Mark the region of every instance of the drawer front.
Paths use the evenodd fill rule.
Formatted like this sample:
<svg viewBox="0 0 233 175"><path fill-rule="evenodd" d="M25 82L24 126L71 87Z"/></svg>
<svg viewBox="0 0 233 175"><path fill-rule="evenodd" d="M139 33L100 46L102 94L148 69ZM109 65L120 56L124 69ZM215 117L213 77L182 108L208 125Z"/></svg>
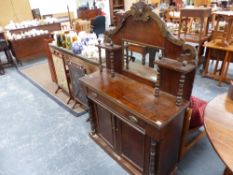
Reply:
<svg viewBox="0 0 233 175"><path fill-rule="evenodd" d="M88 91L87 93L89 98L98 103L98 102L102 104L102 105L106 105L106 106L111 113L112 113L121 119L127 121L127 123L139 128L144 129L146 128L147 123L135 115L119 106L115 104L101 95L92 90L88 89Z"/></svg>

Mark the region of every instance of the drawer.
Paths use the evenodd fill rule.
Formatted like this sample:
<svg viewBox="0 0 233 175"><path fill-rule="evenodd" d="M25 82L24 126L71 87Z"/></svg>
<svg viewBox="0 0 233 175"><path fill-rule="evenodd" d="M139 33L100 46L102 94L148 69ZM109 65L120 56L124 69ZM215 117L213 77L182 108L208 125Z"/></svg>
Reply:
<svg viewBox="0 0 233 175"><path fill-rule="evenodd" d="M147 125L145 121L141 119L137 116L127 110L123 108L119 105L117 105L110 100L104 97L100 94L99 94L92 90L88 89L87 92L89 98L100 105L105 108L114 115L122 120L123 120L130 124L137 126L141 128L146 128L146 124Z"/></svg>

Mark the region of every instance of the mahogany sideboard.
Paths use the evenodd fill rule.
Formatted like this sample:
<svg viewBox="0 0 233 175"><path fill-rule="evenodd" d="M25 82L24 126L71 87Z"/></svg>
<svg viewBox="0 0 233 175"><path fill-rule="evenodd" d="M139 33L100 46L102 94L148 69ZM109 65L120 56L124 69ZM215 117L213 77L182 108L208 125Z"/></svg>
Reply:
<svg viewBox="0 0 233 175"><path fill-rule="evenodd" d="M90 135L94 140L98 144L123 167L132 174L155 175L171 175L176 173L176 168L185 112L189 104L196 67L197 63L195 49L191 46L185 44L183 40L179 40L172 35L167 29L165 24L149 5L141 1L132 5L131 10L125 13L119 25L112 31L105 32L105 43L97 46L106 50L106 68L102 69L80 79L81 83L85 89L88 100L91 129ZM135 42L156 49L161 49L163 52L163 57L155 60L156 68L150 71L157 72L156 81L149 80L147 77L142 77L127 69L127 65L133 63L126 59L128 54L128 46L126 41ZM138 66L146 70L150 69L139 61Z"/></svg>

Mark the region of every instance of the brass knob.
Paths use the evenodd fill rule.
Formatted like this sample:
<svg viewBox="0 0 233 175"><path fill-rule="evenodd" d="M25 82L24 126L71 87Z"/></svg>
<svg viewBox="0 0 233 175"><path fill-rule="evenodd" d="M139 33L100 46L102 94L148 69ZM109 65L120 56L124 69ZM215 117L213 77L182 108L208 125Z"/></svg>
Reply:
<svg viewBox="0 0 233 175"><path fill-rule="evenodd" d="M93 98L97 98L98 96L98 94L94 92L92 92L91 95Z"/></svg>
<svg viewBox="0 0 233 175"><path fill-rule="evenodd" d="M134 123L138 123L138 119L137 118L133 116L129 116L129 120Z"/></svg>

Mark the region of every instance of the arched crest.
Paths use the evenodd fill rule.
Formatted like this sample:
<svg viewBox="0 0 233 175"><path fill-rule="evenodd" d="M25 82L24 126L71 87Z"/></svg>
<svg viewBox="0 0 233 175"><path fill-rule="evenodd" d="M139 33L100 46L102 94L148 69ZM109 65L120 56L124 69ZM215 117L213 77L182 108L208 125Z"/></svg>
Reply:
<svg viewBox="0 0 233 175"><path fill-rule="evenodd" d="M105 32L106 41L110 40L113 36L119 32L123 28L125 23L129 17L132 17L134 21L147 23L151 20L155 21L163 37L170 42L175 45L181 47L185 55L188 53L189 56L182 57L182 60L186 58L186 57L189 59L188 62L196 63L196 53L195 48L186 44L184 40L176 38L168 29L165 23L155 11L151 5L147 4L143 1L138 1L140 2L134 3L131 7L131 9L124 14L123 18L120 23L115 29L111 30Z"/></svg>

